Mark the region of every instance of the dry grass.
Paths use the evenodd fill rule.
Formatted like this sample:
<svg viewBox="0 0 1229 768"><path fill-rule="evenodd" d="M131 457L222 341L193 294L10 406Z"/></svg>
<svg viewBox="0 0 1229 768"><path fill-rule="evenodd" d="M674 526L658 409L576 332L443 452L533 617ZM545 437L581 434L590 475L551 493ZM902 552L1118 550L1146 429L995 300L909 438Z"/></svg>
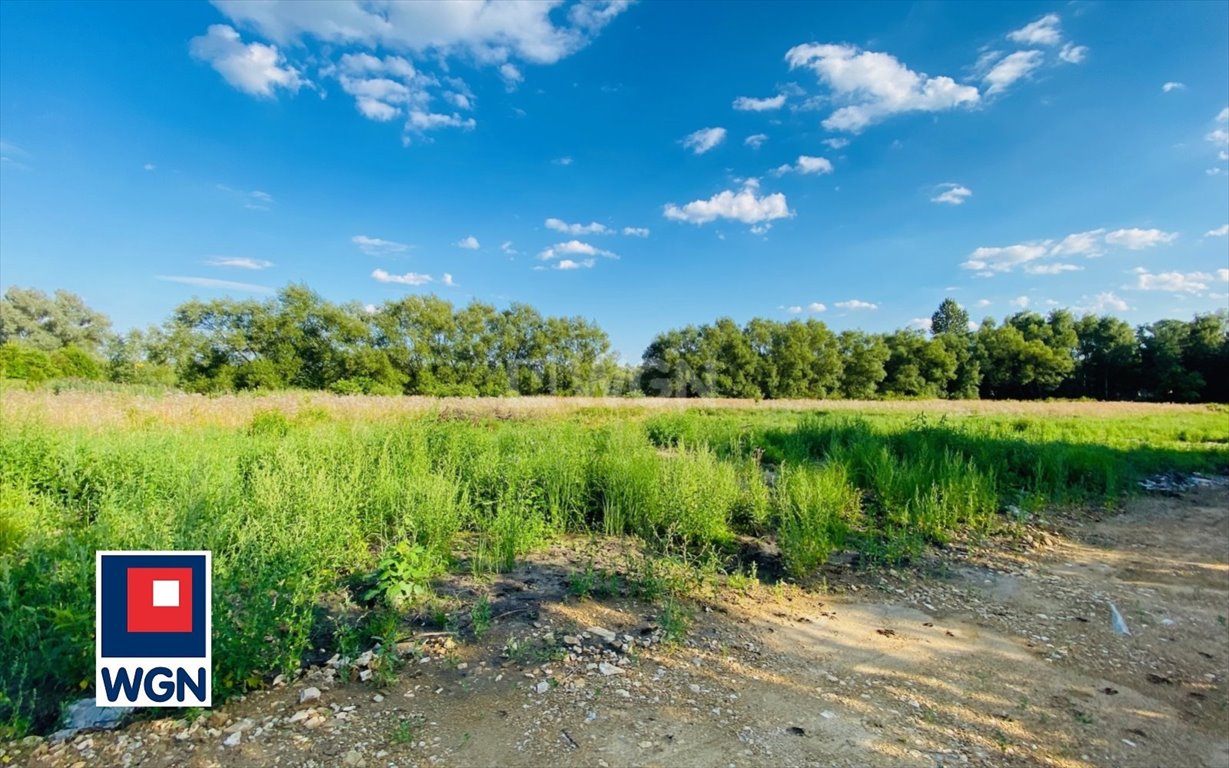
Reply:
<svg viewBox="0 0 1229 768"><path fill-rule="evenodd" d="M209 396L176 393L157 396L120 393L96 393L6 390L0 393L0 420L8 424L35 422L64 427L101 427L154 424L235 427L245 425L260 411L277 410L291 416L315 411L337 420L371 420L434 412L505 418L521 418L561 414L594 408L622 410L630 414L695 408L712 409L786 410L908 414L913 413L968 415L1025 415L1037 417L1127 417L1151 415L1207 413L1209 406L1121 402L1055 401L898 400L894 401L818 400L780 400L542 397L498 398L462 398L343 396L314 392Z"/></svg>

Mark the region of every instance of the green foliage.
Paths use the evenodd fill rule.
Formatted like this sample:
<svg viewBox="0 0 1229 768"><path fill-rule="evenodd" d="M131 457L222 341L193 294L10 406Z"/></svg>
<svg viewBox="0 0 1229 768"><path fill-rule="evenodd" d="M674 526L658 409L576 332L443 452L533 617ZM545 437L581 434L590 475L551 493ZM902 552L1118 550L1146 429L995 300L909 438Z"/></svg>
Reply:
<svg viewBox="0 0 1229 768"><path fill-rule="evenodd" d="M431 580L446 571L445 565L439 558L422 546L403 541L386 550L377 565L374 586L363 596L368 600L378 598L395 610L424 601L432 595Z"/></svg>

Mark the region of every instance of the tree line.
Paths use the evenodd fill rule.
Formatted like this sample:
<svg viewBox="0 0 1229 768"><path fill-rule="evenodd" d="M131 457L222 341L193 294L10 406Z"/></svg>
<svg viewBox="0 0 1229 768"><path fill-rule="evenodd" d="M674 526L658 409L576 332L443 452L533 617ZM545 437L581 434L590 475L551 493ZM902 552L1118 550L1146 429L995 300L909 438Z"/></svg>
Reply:
<svg viewBox="0 0 1229 768"><path fill-rule="evenodd" d="M1044 316L1027 311L973 325L966 310L947 298L932 316L929 330L903 329L888 333L834 332L818 319L779 321L756 318L741 326L730 319L663 332L653 339L637 366L621 364L601 327L580 317L546 317L528 305L514 304L503 310L475 301L461 308L435 296L409 296L377 306L331 303L302 285L290 285L268 300L191 300L180 305L162 325L115 334L108 319L74 294L10 287L0 299L0 377L36 382L60 377L168 386L202 394L240 390L320 389L343 393L479 396L528 395L645 395L669 397L814 398L885 398L908 397L1026 399L1049 397L1083 397L1108 400L1229 401L1229 314L1224 310L1184 320L1162 320L1134 328L1114 316L1076 315L1059 308Z"/></svg>

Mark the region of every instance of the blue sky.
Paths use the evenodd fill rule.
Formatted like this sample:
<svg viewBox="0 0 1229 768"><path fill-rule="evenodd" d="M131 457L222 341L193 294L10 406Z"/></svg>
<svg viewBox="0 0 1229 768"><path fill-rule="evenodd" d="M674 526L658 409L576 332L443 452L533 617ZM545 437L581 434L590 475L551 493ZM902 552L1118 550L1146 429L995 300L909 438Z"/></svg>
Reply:
<svg viewBox="0 0 1229 768"><path fill-rule="evenodd" d="M926 318L946 295L966 304L975 318L1060 305L1116 314L1133 323L1226 307L1229 286L1229 3L875 3L430 4L229 2L209 4L0 3L0 284L75 290L125 328L159 321L190 296L260 296L292 281L305 282L331 300L375 302L430 291L456 302L530 303L547 313L586 316L609 331L615 349L634 361L657 330L723 317L819 317L834 328L892 329Z"/></svg>

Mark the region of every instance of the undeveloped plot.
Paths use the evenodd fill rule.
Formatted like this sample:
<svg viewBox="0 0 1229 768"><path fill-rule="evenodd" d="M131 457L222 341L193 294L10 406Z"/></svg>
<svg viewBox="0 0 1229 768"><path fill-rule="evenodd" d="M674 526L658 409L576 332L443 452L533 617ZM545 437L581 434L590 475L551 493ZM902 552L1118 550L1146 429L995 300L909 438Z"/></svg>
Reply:
<svg viewBox="0 0 1229 768"><path fill-rule="evenodd" d="M1225 627L1229 586L1229 491L1222 487L1183 496L1136 499L1123 514L1096 521L1074 517L1024 535L1018 546L950 553L921 572L828 570L829 590L729 585L693 606L694 621L682 645L661 644L661 616L654 607L632 600L570 600L562 596L562 575L593 555L558 546L486 586L505 609L483 642L463 644L439 635L385 688L349 681L327 664L288 684L228 705L192 725L174 719L143 723L54 746L30 744L8 754L36 765L106 764L163 766L326 765L404 766L415 765L767 765L1222 766L1229 763L1225 721L1229 700L1229 635ZM1110 628L1108 603L1118 606L1132 634L1122 637Z"/></svg>

